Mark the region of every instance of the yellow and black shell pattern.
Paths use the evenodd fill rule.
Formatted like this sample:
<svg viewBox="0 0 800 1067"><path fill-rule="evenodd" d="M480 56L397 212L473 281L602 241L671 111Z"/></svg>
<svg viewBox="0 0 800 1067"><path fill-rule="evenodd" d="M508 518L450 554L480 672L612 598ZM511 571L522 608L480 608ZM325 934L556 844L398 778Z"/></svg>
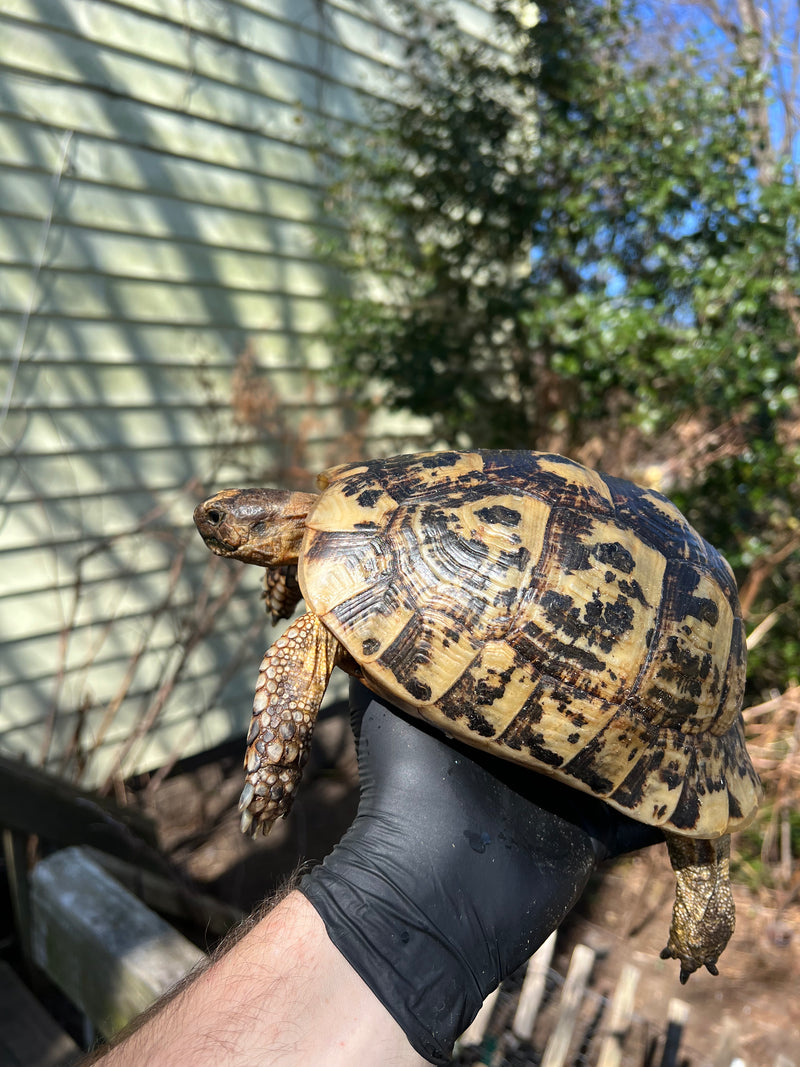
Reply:
<svg viewBox="0 0 800 1067"><path fill-rule="evenodd" d="M690 837L713 838L745 825L756 811L760 788L745 747L741 711L745 678L745 638L735 581L729 566L663 495L587 469L558 455L523 451L435 452L339 466L320 476L321 494L309 515L298 575L307 605L344 646L374 691L463 741L562 780L641 820Z"/></svg>

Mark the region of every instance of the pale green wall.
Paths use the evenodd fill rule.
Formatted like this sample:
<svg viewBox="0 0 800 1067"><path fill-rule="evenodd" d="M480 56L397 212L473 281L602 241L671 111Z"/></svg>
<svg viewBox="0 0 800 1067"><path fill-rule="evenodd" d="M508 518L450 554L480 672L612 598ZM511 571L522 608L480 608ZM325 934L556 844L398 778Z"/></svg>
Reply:
<svg viewBox="0 0 800 1067"><path fill-rule="evenodd" d="M319 374L332 358L319 336L326 319L326 273L313 256L318 201L314 160L300 145L307 125L360 114L365 90L380 92L399 44L378 3L205 0L4 0L0 16L0 355L2 537L0 541L0 749L95 785L120 761L125 773L156 767L173 753L190 754L245 730L254 673L269 636L261 614L256 571L242 573L238 594L218 610L210 636L193 646L198 617L233 568L215 565L189 526L192 505L206 492L248 478L307 485L308 471L365 452L383 453L414 446L425 437L425 424L389 422L364 427ZM237 424L230 407L236 361L248 354L262 377L238 393L240 415L254 402L261 418ZM136 726L150 725L130 750L120 747Z"/></svg>

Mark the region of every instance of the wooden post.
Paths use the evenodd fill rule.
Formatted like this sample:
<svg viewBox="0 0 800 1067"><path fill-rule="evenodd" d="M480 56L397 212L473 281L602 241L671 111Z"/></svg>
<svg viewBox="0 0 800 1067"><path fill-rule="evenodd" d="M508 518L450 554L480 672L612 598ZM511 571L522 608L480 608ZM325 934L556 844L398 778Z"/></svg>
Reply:
<svg viewBox="0 0 800 1067"><path fill-rule="evenodd" d="M557 930L553 932L529 960L512 1025L513 1034L520 1040L530 1041L545 988L547 975L549 970L556 942Z"/></svg>
<svg viewBox="0 0 800 1067"><path fill-rule="evenodd" d="M635 994L640 976L639 970L628 963L622 970L616 986L610 1008L606 1035L601 1046L597 1067L617 1067L621 1064L624 1041L628 1034L633 1013Z"/></svg>
<svg viewBox="0 0 800 1067"><path fill-rule="evenodd" d="M676 998L669 1000L667 1015L667 1028L664 1049L660 1067L676 1067L679 1048L685 1026L688 1019L690 1009L688 1004Z"/></svg>
<svg viewBox="0 0 800 1067"><path fill-rule="evenodd" d="M121 886L77 846L59 851L38 864L31 875L34 958L39 966L86 1015L107 1039L117 1032L173 986L205 956L202 952Z"/></svg>
<svg viewBox="0 0 800 1067"><path fill-rule="evenodd" d="M712 1067L732 1067L739 1041L739 1025L736 1019L730 1015L726 1015L723 1019L719 1038L712 1063Z"/></svg>
<svg viewBox="0 0 800 1067"><path fill-rule="evenodd" d="M183 884L176 878L169 879L163 876L91 847L85 847L84 852L118 882L130 890L146 905L162 915L183 920L187 919L210 934L221 937L246 917L244 912Z"/></svg>
<svg viewBox="0 0 800 1067"><path fill-rule="evenodd" d="M482 1042L499 994L499 986L486 997L474 1020L460 1038L458 1043L458 1047L479 1046Z"/></svg>
<svg viewBox="0 0 800 1067"><path fill-rule="evenodd" d="M568 1051L588 980L595 960L595 952L586 945L579 944L574 950L562 992L561 1004L557 1022L545 1049L541 1067L563 1067Z"/></svg>

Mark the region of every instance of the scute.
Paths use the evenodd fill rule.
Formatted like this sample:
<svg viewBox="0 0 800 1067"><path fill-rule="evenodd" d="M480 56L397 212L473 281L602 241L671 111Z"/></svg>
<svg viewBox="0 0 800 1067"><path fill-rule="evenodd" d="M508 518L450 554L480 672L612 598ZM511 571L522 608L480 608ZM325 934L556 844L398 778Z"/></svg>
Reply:
<svg viewBox="0 0 800 1067"><path fill-rule="evenodd" d="M323 492L309 517L298 577L307 602L364 671L366 684L398 705L474 745L559 778L642 820L694 837L716 837L746 824L755 812L760 788L744 746L740 711L744 682L744 633L733 576L727 564L665 497L549 454L514 452L429 453L339 466L319 477Z"/></svg>
<svg viewBox="0 0 800 1067"><path fill-rule="evenodd" d="M637 542L634 531L620 526L612 519L559 508L552 512L545 549L536 569L541 576L525 590L519 623L510 639L523 652L546 665L557 677L599 697L622 701L635 685L647 652L645 635L656 628L666 561L661 553Z"/></svg>

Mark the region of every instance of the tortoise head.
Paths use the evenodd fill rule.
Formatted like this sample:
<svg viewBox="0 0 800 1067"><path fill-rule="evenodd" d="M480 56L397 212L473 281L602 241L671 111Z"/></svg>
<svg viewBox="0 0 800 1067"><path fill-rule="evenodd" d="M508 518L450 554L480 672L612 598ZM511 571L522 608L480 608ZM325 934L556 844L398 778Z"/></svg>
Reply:
<svg viewBox="0 0 800 1067"><path fill-rule="evenodd" d="M314 494L258 488L224 490L197 506L194 511L194 521L201 536L210 550L219 555L265 567L273 567L297 562L309 509L318 497Z"/></svg>

